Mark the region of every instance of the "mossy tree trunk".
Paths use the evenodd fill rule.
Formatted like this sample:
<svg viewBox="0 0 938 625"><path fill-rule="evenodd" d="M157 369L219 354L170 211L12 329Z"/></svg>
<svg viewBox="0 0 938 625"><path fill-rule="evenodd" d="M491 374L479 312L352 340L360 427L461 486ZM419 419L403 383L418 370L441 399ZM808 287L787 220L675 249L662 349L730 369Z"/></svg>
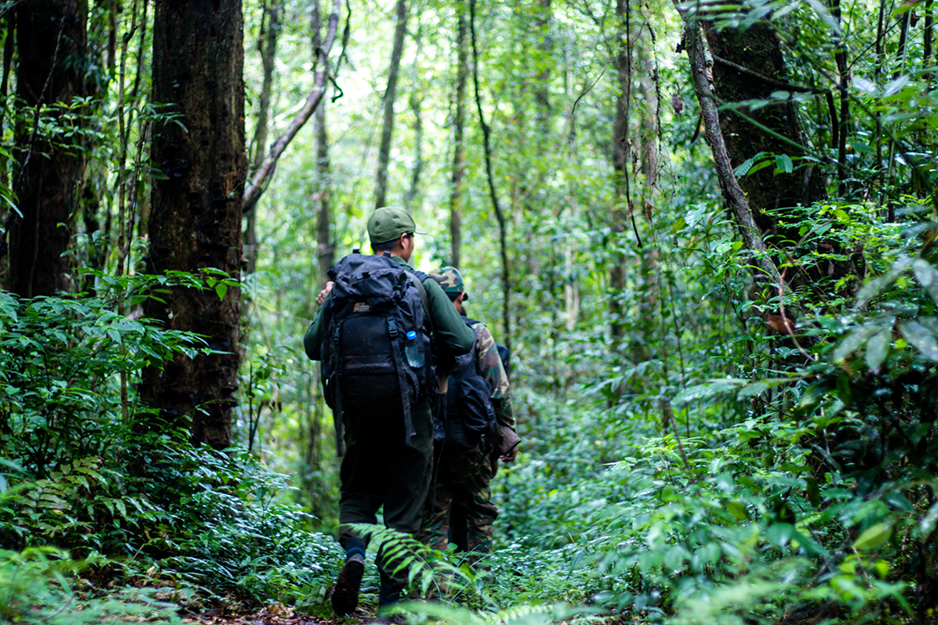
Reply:
<svg viewBox="0 0 938 625"><path fill-rule="evenodd" d="M155 4L153 58L153 102L169 104L181 123L165 122L154 129L151 158L162 174L153 185L148 271L155 274L171 271L197 272L212 267L236 278L241 268L241 200L246 174L243 72L243 26L240 0L219 3L208 0L156 0ZM150 299L145 306L145 316L159 321L168 328L199 333L216 353L189 358L179 354L163 367L145 370L140 389L142 396L160 411L162 424L178 427L189 425L192 439L220 449L230 445L232 410L237 386L240 292L236 286L222 291L176 287L161 301Z"/></svg>
<svg viewBox="0 0 938 625"><path fill-rule="evenodd" d="M17 95L28 108L15 127L17 171L14 175L12 187L18 198L20 215L11 212L7 225L9 262L7 288L24 297L47 295L69 289L69 261L63 254L69 246L80 197L85 161L81 132L67 132L63 125L81 123L65 121L81 117L65 114L75 99L85 95L87 1L83 0L26 0L16 7L18 65L17 70ZM52 123L40 123L41 118L51 119Z"/></svg>

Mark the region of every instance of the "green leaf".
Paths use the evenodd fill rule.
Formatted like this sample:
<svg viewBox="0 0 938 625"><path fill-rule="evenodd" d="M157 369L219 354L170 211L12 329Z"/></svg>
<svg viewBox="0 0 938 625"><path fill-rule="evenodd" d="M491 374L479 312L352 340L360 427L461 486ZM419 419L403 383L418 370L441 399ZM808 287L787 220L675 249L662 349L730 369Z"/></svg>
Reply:
<svg viewBox="0 0 938 625"><path fill-rule="evenodd" d="M228 289L228 286L223 282L219 282L215 287L215 291L219 298L223 300Z"/></svg>
<svg viewBox="0 0 938 625"><path fill-rule="evenodd" d="M878 373L887 356L891 342L891 330L885 329L872 337L867 345L866 352L866 364L872 372Z"/></svg>
<svg viewBox="0 0 938 625"><path fill-rule="evenodd" d="M855 352L872 336L883 329L878 325L873 324L871 325L864 325L854 329L837 347L833 352L832 359L835 363L842 361Z"/></svg>
<svg viewBox="0 0 938 625"><path fill-rule="evenodd" d="M938 303L938 271L929 263L922 259L916 259L912 264L913 271L919 283L926 291L934 302Z"/></svg>
<svg viewBox="0 0 938 625"><path fill-rule="evenodd" d="M746 385L746 380L735 378L724 378L710 381L706 383L694 385L683 390L676 395L673 401L675 403L686 403L695 400L710 397L735 390L741 386Z"/></svg>
<svg viewBox="0 0 938 625"><path fill-rule="evenodd" d="M776 168L781 171L787 174L792 173L793 169L793 164L791 158L786 154L775 155L775 160Z"/></svg>
<svg viewBox="0 0 938 625"><path fill-rule="evenodd" d="M899 93L909 82L909 75L901 75L901 76L887 84L884 90L884 97L888 97Z"/></svg>
<svg viewBox="0 0 938 625"><path fill-rule="evenodd" d="M736 518L740 520L744 520L748 519L748 515L745 504L738 500L731 500L726 502L727 510Z"/></svg>
<svg viewBox="0 0 938 625"><path fill-rule="evenodd" d="M933 332L917 321L911 320L900 322L899 326L903 335L909 343L919 350L922 355L928 359L933 361L938 362L938 342Z"/></svg>
<svg viewBox="0 0 938 625"><path fill-rule="evenodd" d="M877 296L882 289L891 284L903 273L905 272L912 263L912 259L907 257L902 257L895 261L895 262L887 273L871 280L862 286L857 295L857 305L860 309L867 304L871 299Z"/></svg>
<svg viewBox="0 0 938 625"><path fill-rule="evenodd" d="M884 522L873 525L862 533L853 544L854 548L860 551L875 549L883 545L890 539L893 529L891 525Z"/></svg>
<svg viewBox="0 0 938 625"><path fill-rule="evenodd" d="M734 170L734 174L738 177L743 177L749 173L754 164L765 156L765 152L759 152L739 165Z"/></svg>
<svg viewBox="0 0 938 625"><path fill-rule="evenodd" d="M806 0L807 2L825 24L835 35L840 36L841 32L839 21L832 16L827 6L818 0Z"/></svg>
<svg viewBox="0 0 938 625"><path fill-rule="evenodd" d="M920 523L920 538L921 542L925 543L938 524L938 501L930 507L928 511L922 519Z"/></svg>

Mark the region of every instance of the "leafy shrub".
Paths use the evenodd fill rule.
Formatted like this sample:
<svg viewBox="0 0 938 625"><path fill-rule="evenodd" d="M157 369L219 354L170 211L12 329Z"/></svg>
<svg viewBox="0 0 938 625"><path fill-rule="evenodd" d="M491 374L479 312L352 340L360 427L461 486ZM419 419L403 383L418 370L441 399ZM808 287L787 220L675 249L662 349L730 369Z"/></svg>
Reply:
<svg viewBox="0 0 938 625"><path fill-rule="evenodd" d="M200 339L190 334L167 331L112 311L119 292L132 306L147 296L156 296L172 282L201 288L203 280L176 274L165 278L133 277L117 281L99 275L97 295L21 300L0 292L0 457L4 457L0 485L12 487L0 508L0 533L8 564L18 571L35 570L35 574L57 579L52 592L57 601L71 592L68 582L73 565L63 568L50 564L50 553L63 562L92 557L95 576L125 578L145 587L155 583L179 593L195 586L204 597L228 596L252 604L282 601L314 603L321 599L334 571L323 571L336 547L331 538L306 531L311 519L298 506L279 502L287 487L285 476L274 474L245 452L234 448L225 453L190 446L186 432L139 433L134 428L135 415L147 414L134 393L133 383L144 366L158 366L177 351L193 355ZM45 601L11 588L11 602ZM217 291L226 282L212 279L209 286ZM68 551L45 551L48 544Z"/></svg>

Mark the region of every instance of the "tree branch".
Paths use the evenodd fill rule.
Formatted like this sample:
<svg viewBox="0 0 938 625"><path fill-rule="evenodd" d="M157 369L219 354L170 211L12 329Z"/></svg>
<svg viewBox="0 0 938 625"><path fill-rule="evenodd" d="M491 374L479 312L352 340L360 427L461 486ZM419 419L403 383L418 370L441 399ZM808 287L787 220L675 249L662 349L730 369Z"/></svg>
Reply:
<svg viewBox="0 0 938 625"><path fill-rule="evenodd" d="M301 110L287 129L271 147L270 152L257 169L247 183L242 200L243 211L249 211L257 202L272 178L278 160L294 137L310 118L323 98L329 79L329 54L336 38L341 0L333 0L333 8L329 20L327 35L317 53L316 74L313 88Z"/></svg>
<svg viewBox="0 0 938 625"><path fill-rule="evenodd" d="M706 136L712 152L720 185L724 196L735 216L746 247L752 252L759 267L774 284L779 285L780 290L788 290L776 266L770 257L760 230L753 217L746 195L740 186L729 157L720 127L715 95L711 83L713 63L702 24L692 18L685 22L688 54L691 65L691 76L701 109L701 116L704 123Z"/></svg>

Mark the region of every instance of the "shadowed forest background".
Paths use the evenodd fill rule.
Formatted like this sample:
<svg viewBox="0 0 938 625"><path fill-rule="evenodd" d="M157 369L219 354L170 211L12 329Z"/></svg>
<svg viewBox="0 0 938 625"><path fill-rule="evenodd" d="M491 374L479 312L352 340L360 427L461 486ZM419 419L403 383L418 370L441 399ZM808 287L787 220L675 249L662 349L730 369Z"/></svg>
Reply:
<svg viewBox="0 0 938 625"><path fill-rule="evenodd" d="M456 264L467 279L468 312L512 350L511 394L522 440L520 457L494 477L496 552L479 568L384 531L374 537L406 553L415 588L437 598L411 607L408 619L459 623L656 622L660 623L938 623L938 474L938 273L935 264L938 103L932 2L814 0L668 3L601 0L440 1L206 0L0 0L0 224L0 622L74 624L134 619L173 624L198 615L263 612L265 618L332 619L325 594L342 560L337 531L338 470L331 413L322 400L318 369L301 350L328 267L355 248L368 249L365 221L376 206L405 206L423 231L411 264L422 270ZM365 578L365 602L374 602L377 578Z"/></svg>

